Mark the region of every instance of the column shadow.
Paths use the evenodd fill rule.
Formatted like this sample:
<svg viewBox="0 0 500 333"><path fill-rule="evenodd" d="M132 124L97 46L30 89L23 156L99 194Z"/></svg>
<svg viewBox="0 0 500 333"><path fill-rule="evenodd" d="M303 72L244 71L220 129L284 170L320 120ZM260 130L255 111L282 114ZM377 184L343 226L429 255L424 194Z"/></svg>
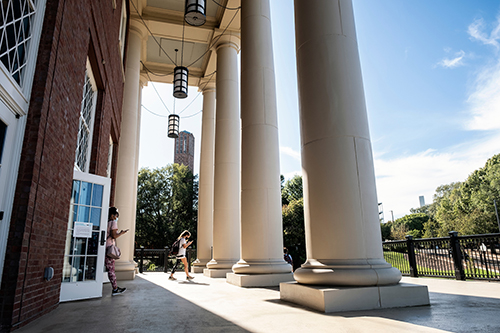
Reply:
<svg viewBox="0 0 500 333"><path fill-rule="evenodd" d="M186 332L250 332L241 327L208 311L181 297L159 286L136 275L135 281L120 281L120 286L128 288L125 293L117 296L111 296L111 284L104 284L102 298L64 303L60 304L57 309L23 327L16 331L20 333L55 332L89 333L116 332L173 332L177 333ZM194 285L209 285L204 283L197 283L190 281L182 281Z"/></svg>
<svg viewBox="0 0 500 333"><path fill-rule="evenodd" d="M458 295L442 293L429 292L431 306L424 306L356 311L332 313L326 313L323 315L336 317L351 318L372 317L389 319L431 328L439 329L456 333L481 332L500 332L500 300L497 298ZM269 300L267 301L295 308L301 308L310 312L321 313L315 310L307 308L297 304L279 300Z"/></svg>

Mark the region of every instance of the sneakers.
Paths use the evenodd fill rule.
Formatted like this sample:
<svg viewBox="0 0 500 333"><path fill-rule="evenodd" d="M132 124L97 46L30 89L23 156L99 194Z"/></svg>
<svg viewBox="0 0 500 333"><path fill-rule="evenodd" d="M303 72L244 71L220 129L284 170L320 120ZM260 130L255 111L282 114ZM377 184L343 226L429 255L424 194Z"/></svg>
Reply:
<svg viewBox="0 0 500 333"><path fill-rule="evenodd" d="M171 276L169 276L169 280L175 281L176 280L177 280L175 277Z"/></svg>
<svg viewBox="0 0 500 333"><path fill-rule="evenodd" d="M126 290L126 288L118 288L112 291L112 296L119 295L125 292Z"/></svg>
<svg viewBox="0 0 500 333"><path fill-rule="evenodd" d="M194 279L194 276L188 276L187 275L186 280L190 280Z"/></svg>

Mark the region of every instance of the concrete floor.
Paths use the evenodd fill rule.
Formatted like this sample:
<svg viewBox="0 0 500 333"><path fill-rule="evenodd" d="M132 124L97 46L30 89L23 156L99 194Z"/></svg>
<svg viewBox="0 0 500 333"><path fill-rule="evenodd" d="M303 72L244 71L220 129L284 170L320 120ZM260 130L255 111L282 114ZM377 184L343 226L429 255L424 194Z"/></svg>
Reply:
<svg viewBox="0 0 500 333"><path fill-rule="evenodd" d="M198 273L193 281L184 281L185 273L176 273L177 281L169 281L166 273L146 273L139 274L135 281L123 281L120 285L128 288L125 294L112 297L110 284L104 285L103 297L99 299L64 303L51 313L16 331L20 333L33 332L195 332L381 332L500 332L500 283L416 278L403 278L403 282L428 285L430 293L431 306L324 314L280 300L278 288L240 288L226 283L224 279L207 278Z"/></svg>

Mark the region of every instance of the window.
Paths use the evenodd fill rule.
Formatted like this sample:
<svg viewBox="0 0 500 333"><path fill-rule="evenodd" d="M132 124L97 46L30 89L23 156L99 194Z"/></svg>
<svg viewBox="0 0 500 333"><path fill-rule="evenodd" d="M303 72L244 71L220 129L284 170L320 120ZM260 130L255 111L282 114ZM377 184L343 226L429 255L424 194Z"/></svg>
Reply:
<svg viewBox="0 0 500 333"><path fill-rule="evenodd" d="M24 81L24 74L27 67L27 57L32 38L32 31L36 10L37 0L2 0L0 3L1 10L0 25L0 61L7 71L20 87L23 87Z"/></svg>
<svg viewBox="0 0 500 333"><path fill-rule="evenodd" d="M83 93L83 97L81 106L78 137L76 153L75 154L75 165L81 172L88 172L89 167L90 155L92 140L93 127L97 96L97 89L96 84L93 78L92 72L88 59L87 62L87 69L85 75L85 79Z"/></svg>
<svg viewBox="0 0 500 333"><path fill-rule="evenodd" d="M109 179L111 176L112 161L113 153L113 141L110 135L109 142L108 158L107 169L106 174Z"/></svg>
<svg viewBox="0 0 500 333"><path fill-rule="evenodd" d="M124 57L125 45L126 33L127 13L126 8L126 4L125 0L123 0L122 3L122 10L120 26L119 44L122 60Z"/></svg>

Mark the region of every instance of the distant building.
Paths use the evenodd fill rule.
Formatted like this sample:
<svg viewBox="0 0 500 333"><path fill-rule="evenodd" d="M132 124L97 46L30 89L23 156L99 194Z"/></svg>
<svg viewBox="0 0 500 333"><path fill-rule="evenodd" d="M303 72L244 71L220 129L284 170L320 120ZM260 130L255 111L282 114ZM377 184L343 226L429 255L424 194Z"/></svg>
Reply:
<svg viewBox="0 0 500 333"><path fill-rule="evenodd" d="M174 163L182 164L186 166L193 172L194 168L194 147L195 139L193 134L187 131L183 131L179 133L179 136L175 140Z"/></svg>
<svg viewBox="0 0 500 333"><path fill-rule="evenodd" d="M419 196L420 206L421 207L425 206L425 201L424 196Z"/></svg>

